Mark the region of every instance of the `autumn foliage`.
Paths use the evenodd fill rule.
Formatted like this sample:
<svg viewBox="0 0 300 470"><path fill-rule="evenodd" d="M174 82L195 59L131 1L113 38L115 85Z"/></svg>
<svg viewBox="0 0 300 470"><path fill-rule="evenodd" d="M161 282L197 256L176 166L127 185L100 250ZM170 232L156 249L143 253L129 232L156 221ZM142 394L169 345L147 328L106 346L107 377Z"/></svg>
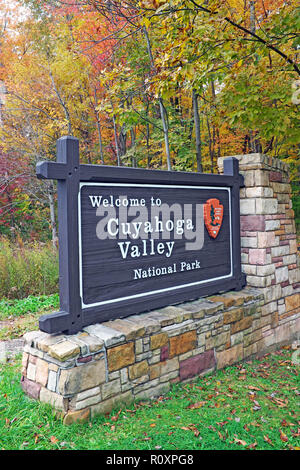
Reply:
<svg viewBox="0 0 300 470"><path fill-rule="evenodd" d="M35 181L35 163L42 159L55 159L56 140L63 135L71 134L80 139L81 162L191 171L217 172L217 157L261 151L290 163L297 209L297 183L299 179L299 88L300 71L298 66L299 46L299 18L296 0L212 0L205 3L191 0L181 1L147 0L126 2L97 0L87 2L82 0L58 1L25 0L9 6L2 6L1 55L0 78L6 90L2 95L0 136L1 156L0 177L1 233L12 234L16 228L24 237L35 238L45 231L55 239L55 188L52 184ZM26 14L20 14L20 4L26 7Z"/></svg>

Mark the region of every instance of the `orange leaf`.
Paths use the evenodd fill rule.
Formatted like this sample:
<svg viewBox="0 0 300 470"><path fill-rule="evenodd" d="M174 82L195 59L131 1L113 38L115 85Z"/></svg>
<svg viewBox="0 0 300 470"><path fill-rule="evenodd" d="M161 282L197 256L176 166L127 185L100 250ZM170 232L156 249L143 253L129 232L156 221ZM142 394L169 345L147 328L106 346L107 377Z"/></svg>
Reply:
<svg viewBox="0 0 300 470"><path fill-rule="evenodd" d="M287 442L288 441L288 437L280 430L279 429L280 433L280 438L283 442Z"/></svg>
<svg viewBox="0 0 300 470"><path fill-rule="evenodd" d="M55 436L51 436L50 441L52 441L50 442L54 444L58 442L58 440Z"/></svg>
<svg viewBox="0 0 300 470"><path fill-rule="evenodd" d="M118 419L121 412L121 408L116 415L111 417L111 420L114 422L116 422Z"/></svg>

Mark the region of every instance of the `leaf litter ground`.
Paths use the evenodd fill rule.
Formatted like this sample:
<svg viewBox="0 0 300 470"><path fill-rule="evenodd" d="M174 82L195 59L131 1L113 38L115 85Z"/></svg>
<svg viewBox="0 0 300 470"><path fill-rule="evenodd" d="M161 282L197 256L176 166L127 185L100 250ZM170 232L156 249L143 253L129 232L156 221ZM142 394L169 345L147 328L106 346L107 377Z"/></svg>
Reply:
<svg viewBox="0 0 300 470"><path fill-rule="evenodd" d="M245 450L300 450L299 383L298 379L299 367L294 361L295 353L289 346L272 353L267 354L260 359L242 363L203 377L190 384L174 384L169 393L154 400L136 403L126 409L115 409L109 414L97 417L87 423L75 423L67 427L54 415L50 407L34 401L24 395L20 386L20 358L1 366L0 371L0 449L63 449L86 450L91 449L114 450Z"/></svg>

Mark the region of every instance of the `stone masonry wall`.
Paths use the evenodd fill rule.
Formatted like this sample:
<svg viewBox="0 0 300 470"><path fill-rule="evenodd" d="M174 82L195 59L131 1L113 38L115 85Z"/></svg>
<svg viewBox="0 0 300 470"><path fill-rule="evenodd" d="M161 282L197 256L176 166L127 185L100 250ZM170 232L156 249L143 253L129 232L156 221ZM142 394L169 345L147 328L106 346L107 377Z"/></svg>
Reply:
<svg viewBox="0 0 300 470"><path fill-rule="evenodd" d="M261 288L266 302L263 308L263 314L272 314L274 325L279 325L287 319L298 315L300 310L300 281L299 258L297 250L296 232L291 197L291 188L289 181L288 165L278 159L271 158L265 155L256 153L247 155L236 156L239 160L240 173L244 176L245 187L240 189L240 195L242 270L247 276L247 285ZM218 164L221 173L223 168L222 163L223 159L219 159Z"/></svg>
<svg viewBox="0 0 300 470"><path fill-rule="evenodd" d="M240 361L261 349L259 344L264 342L265 335L272 327L271 315L262 315L263 293L251 288L247 288L239 292L231 292L146 313L86 327L75 335L52 335L38 331L34 331L24 335L25 343L23 355L21 383L24 391L31 397L50 404L63 415L66 424L78 419L85 419L96 414L109 412L114 407L140 399L148 399L166 393L173 382L188 381L200 375ZM275 342L286 340L286 332L278 333Z"/></svg>
<svg viewBox="0 0 300 470"><path fill-rule="evenodd" d="M260 154L237 156L240 162L240 171L245 177L245 187L241 189L241 224L242 268L247 276L247 287L240 292L228 292L125 318L86 327L75 335L50 335L37 330L24 335L25 344L23 354L21 383L24 391L30 397L52 405L57 412L62 415L65 424L95 416L140 399L148 399L167 393L172 383L190 381L201 375L227 366L299 339L300 335L300 286L294 218L290 197L290 187L288 179L288 167L282 162ZM219 159L219 168L222 173L222 159Z"/></svg>

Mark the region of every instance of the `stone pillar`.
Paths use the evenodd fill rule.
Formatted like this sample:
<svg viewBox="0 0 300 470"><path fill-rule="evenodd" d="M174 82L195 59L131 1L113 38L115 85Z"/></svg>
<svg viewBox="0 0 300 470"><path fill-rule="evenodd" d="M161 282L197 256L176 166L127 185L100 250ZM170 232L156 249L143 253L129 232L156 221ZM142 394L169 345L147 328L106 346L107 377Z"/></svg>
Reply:
<svg viewBox="0 0 300 470"><path fill-rule="evenodd" d="M291 187L289 183L289 170L288 165L278 159L257 153L252 154L235 156L239 161L240 173L244 175L245 187L240 190L242 270L247 275L247 285L252 287L261 288L265 298L262 315L272 314L272 323L274 328L286 319L290 319L300 313L300 279L299 260L297 254L296 232L291 199ZM223 173L223 157L218 160L219 171Z"/></svg>

